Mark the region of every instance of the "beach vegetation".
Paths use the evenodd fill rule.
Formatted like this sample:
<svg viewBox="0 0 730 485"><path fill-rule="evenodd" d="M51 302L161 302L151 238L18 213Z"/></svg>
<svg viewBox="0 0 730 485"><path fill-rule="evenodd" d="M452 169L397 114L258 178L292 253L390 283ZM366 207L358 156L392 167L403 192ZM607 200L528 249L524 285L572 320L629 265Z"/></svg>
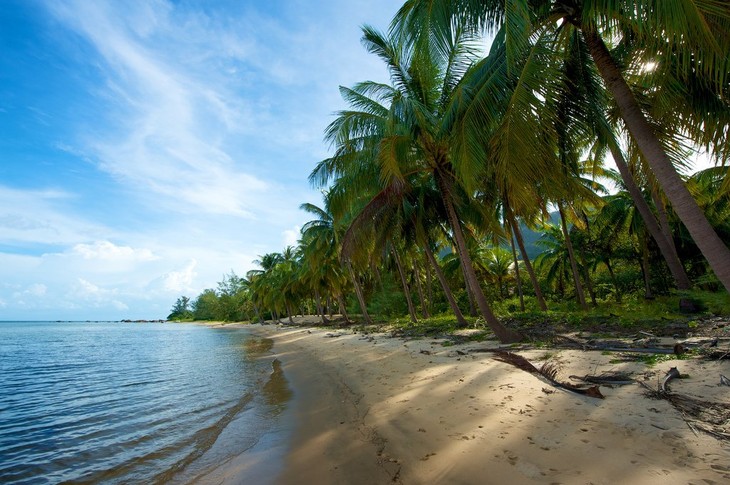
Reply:
<svg viewBox="0 0 730 485"><path fill-rule="evenodd" d="M394 326L410 334L446 334L477 327L481 336L511 342L526 338L543 342L549 332L587 330L599 334L618 329L672 334L693 328L691 322L714 315L730 315L730 197L729 152L730 96L727 65L730 61L730 5L726 2L592 2L573 0L560 2L407 0L386 32L365 25L362 30L363 46L386 65L390 78L386 83L365 80L339 90L347 108L336 113L323 135L333 154L315 165L308 180L323 193L322 203L300 205L312 219L302 227L299 244L260 256L244 279L230 272L215 290L206 290L189 305L195 318L291 321L294 314L316 314L322 325ZM717 165L690 175L686 161L702 154Z"/></svg>
<svg viewBox="0 0 730 485"><path fill-rule="evenodd" d="M180 296L176 301L172 308L170 313L167 318L167 320L181 321L192 320L193 314L191 307L191 302L189 297L185 296Z"/></svg>

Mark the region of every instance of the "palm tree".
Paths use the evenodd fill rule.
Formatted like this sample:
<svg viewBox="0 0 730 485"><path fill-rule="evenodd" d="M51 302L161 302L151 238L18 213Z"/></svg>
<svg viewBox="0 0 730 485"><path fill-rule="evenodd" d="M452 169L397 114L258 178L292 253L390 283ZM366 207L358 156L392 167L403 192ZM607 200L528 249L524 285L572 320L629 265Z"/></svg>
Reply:
<svg viewBox="0 0 730 485"><path fill-rule="evenodd" d="M722 284L730 292L730 249L715 232L676 170L651 121L627 81L627 71L609 51L604 39L619 39L633 52L645 54L641 59L654 58L660 67L659 72L670 70L675 80L701 83L707 94L725 101L730 93L727 82L730 45L730 3L723 0L708 0L700 2L692 0L620 0L609 2L597 2L586 0L548 0L541 2L529 2L525 0L407 0L394 21L396 31L418 38L434 36L446 40L455 17L477 28L485 27L505 39L508 75L525 75L517 66L528 56L528 63L546 51L540 45L550 32L578 32L607 90L618 107L621 119L648 164L679 218L686 227ZM711 145L716 152L726 155L727 125L708 123L709 135L698 136L699 129L695 127L687 130L688 135ZM549 63L551 58L543 55L544 62Z"/></svg>
<svg viewBox="0 0 730 485"><path fill-rule="evenodd" d="M305 260L304 265L309 269L310 273L317 276L313 278L312 287L315 294L315 302L324 324L326 322L325 313L322 307L320 291L325 290L335 294L342 313L346 311L344 302L345 276L339 256L340 245L334 217L330 206L332 202L331 193L327 193L325 197L325 205L323 209L308 203L303 204L299 207L317 217L304 225L301 230L304 244ZM368 313L363 293L358 280L352 269L351 265L348 260L344 264L347 268L356 293L363 317L368 324L372 323ZM346 313L344 313L345 319L349 319Z"/></svg>
<svg viewBox="0 0 730 485"><path fill-rule="evenodd" d="M544 227L543 234L536 243L545 249L537 256L535 262L538 267L545 271L547 284L556 284L559 296L563 297L566 289L566 281L570 279L572 274L571 272L567 247L565 243L563 230L551 224Z"/></svg>
<svg viewBox="0 0 730 485"><path fill-rule="evenodd" d="M349 90L340 90L354 106L368 110L342 112L329 128L327 137L337 145L338 153L344 155L339 161L333 161L332 167L348 162L347 158L358 145L373 151L384 186L396 188L405 183L404 173L419 172L430 174L442 199L451 233L466 277L466 283L476 297L478 306L487 323L501 341L510 342L521 338L517 333L504 327L493 313L481 289L472 263L458 210L459 203L469 199L469 195L460 184L455 169L463 170L467 161L454 159L451 146L453 119L445 115L455 87L469 64L468 42L472 39L463 31L456 28L445 51L427 43L410 44L395 38L385 36L370 27L364 27L363 42L368 50L382 58L389 67L393 86L371 83L362 83ZM365 144L363 140L377 138L377 143ZM371 95L386 103L386 107L372 99Z"/></svg>

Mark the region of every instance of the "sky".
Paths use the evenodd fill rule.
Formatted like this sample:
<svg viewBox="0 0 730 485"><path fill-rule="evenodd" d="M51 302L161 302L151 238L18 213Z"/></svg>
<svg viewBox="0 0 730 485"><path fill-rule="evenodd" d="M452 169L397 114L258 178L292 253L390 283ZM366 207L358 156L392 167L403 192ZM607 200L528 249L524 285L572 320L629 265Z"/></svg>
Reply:
<svg viewBox="0 0 730 485"><path fill-rule="evenodd" d="M384 30L402 2L395 0L3 0L0 18L0 320L104 320L165 318L178 296L196 297L203 289L216 287L226 273L246 274L260 254L280 251L297 241L300 227L311 218L298 207L305 202L321 205L321 194L306 179L316 163L331 154L322 133L336 111L345 107L337 88L365 80L387 81L383 63L360 46L361 25L368 24Z"/></svg>

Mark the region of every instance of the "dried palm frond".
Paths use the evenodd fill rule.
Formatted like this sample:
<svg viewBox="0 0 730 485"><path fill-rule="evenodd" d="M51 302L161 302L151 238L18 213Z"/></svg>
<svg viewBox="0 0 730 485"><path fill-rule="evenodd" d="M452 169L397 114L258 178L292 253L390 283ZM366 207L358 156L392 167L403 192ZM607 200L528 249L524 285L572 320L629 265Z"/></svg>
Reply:
<svg viewBox="0 0 730 485"><path fill-rule="evenodd" d="M561 382L557 380L557 375L560 367L554 362L547 362L542 365L540 369L537 368L525 358L517 354L510 352L501 352L495 352L494 359L507 363L527 372L541 376L548 380L553 386L573 392L591 397L603 399L604 397L601 393L598 385L587 388L582 388L569 383Z"/></svg>
<svg viewBox="0 0 730 485"><path fill-rule="evenodd" d="M679 411L687 425L693 432L700 430L718 439L730 441L730 403L708 401L687 395L672 392L661 386L655 390L644 383L640 382L647 390L646 395L651 398L667 400L673 407Z"/></svg>
<svg viewBox="0 0 730 485"><path fill-rule="evenodd" d="M630 373L620 372L609 371L596 375L590 375L580 376L572 375L568 377L571 379L580 380L591 383L604 385L608 386L633 384L635 382Z"/></svg>

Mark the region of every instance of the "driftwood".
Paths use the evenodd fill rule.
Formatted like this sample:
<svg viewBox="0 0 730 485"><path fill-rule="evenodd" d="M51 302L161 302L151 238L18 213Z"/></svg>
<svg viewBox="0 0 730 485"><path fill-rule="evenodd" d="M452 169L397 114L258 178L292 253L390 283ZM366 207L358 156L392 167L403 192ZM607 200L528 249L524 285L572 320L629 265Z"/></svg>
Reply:
<svg viewBox="0 0 730 485"><path fill-rule="evenodd" d="M581 388L570 383L561 382L556 379L558 367L555 363L549 362L544 363L539 370L525 358L517 354L510 352L495 352L494 359L507 363L532 374L541 375L546 379L554 386L572 392L591 397L603 399L604 397L601 393L598 385L587 388Z"/></svg>
<svg viewBox="0 0 730 485"><path fill-rule="evenodd" d="M721 374L720 377L720 385L730 386L730 379Z"/></svg>

